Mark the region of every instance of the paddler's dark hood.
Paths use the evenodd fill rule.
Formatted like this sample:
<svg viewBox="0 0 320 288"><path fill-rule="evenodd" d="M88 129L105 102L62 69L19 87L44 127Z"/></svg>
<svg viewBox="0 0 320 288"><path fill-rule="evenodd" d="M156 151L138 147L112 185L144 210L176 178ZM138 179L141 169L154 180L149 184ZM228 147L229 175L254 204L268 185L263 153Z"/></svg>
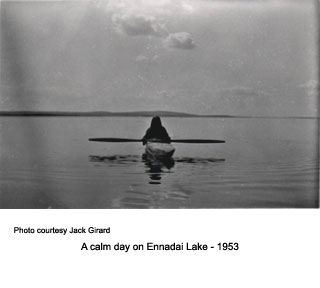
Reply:
<svg viewBox="0 0 320 288"><path fill-rule="evenodd" d="M158 129L162 127L162 125L160 117L156 116L157 117L153 117L152 119L150 128L153 130L154 129Z"/></svg>
<svg viewBox="0 0 320 288"><path fill-rule="evenodd" d="M149 129L148 128L144 137L143 136L144 141L143 143L145 144L147 140L152 139L157 139L162 141L160 142L170 143L170 138L166 130L162 125L160 118L160 117L157 116L152 118L151 125Z"/></svg>

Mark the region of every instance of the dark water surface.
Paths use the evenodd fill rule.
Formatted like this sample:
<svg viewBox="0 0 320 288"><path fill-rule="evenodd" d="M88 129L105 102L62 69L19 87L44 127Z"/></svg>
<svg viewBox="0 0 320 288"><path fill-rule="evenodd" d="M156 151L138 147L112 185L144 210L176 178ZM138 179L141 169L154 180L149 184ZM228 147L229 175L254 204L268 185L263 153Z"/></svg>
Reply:
<svg viewBox="0 0 320 288"><path fill-rule="evenodd" d="M138 143L97 143L86 140L92 137L112 137L137 138L143 135L150 122L150 118L110 117L0 117L0 208L292 208L313 208L318 206L318 128L316 119L271 119L163 118L163 122L172 138L209 138L226 140L226 144L175 144L176 150L173 160L168 163L150 163L142 158L144 147Z"/></svg>

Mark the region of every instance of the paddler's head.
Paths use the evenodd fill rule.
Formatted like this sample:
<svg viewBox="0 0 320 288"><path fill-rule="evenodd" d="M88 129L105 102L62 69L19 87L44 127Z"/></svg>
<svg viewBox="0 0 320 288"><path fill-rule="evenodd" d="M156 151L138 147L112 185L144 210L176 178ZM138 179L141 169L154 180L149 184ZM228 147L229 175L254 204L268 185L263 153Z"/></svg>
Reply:
<svg viewBox="0 0 320 288"><path fill-rule="evenodd" d="M156 129L162 127L162 124L159 116L155 116L154 118L153 116L151 123L151 127L152 129Z"/></svg>

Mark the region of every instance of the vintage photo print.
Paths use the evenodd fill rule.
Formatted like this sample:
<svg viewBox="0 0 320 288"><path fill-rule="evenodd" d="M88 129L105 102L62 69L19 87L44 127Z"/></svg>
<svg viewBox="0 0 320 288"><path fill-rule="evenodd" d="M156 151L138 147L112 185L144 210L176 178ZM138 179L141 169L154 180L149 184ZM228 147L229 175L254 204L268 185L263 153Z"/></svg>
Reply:
<svg viewBox="0 0 320 288"><path fill-rule="evenodd" d="M319 208L318 104L319 84L319 1L225 0L98 0L94 1L0 1L0 70L0 208L56 209L167 208Z"/></svg>

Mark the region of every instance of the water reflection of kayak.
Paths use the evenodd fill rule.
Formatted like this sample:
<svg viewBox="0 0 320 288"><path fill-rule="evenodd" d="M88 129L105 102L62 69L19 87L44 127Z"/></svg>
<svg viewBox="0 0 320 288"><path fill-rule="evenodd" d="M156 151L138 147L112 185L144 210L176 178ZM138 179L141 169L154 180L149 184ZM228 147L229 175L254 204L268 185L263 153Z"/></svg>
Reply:
<svg viewBox="0 0 320 288"><path fill-rule="evenodd" d="M173 155L175 151L175 149L173 145L168 143L156 142L147 142L146 145L145 152L148 157L152 159L170 159Z"/></svg>
<svg viewBox="0 0 320 288"><path fill-rule="evenodd" d="M149 169L145 171L149 174L150 180L149 184L161 184L161 179L164 173L168 173L168 171L176 164L172 156L174 153L175 149L172 145L167 143L154 142L150 142L146 144L145 152L142 156L142 160ZM167 170L162 169L168 169Z"/></svg>

